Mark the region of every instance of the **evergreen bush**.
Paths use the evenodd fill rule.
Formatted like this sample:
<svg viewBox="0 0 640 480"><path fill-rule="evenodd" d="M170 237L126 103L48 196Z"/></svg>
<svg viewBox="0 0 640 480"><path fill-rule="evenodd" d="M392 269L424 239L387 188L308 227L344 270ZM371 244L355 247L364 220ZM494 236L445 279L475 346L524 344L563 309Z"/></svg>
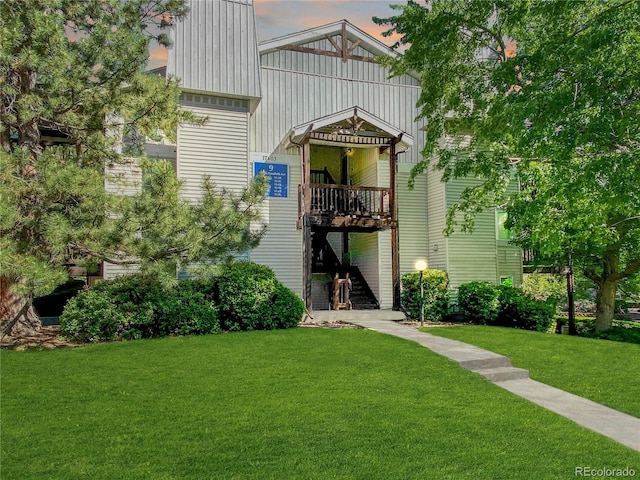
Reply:
<svg viewBox="0 0 640 480"><path fill-rule="evenodd" d="M276 278L274 273L270 268L247 261L233 263L227 266L217 280L215 288L214 300L218 307L221 328L229 331L252 330L263 330L293 327L300 321L304 312L304 304L300 298L281 284Z"/></svg>
<svg viewBox="0 0 640 480"><path fill-rule="evenodd" d="M69 301L60 318L61 330L65 336L82 342L103 341L159 337L170 335L205 334L219 331L216 311L212 302L206 298L203 285L185 281L171 287L165 287L158 280L137 275L126 276L103 282L80 294Z"/></svg>
<svg viewBox="0 0 640 480"><path fill-rule="evenodd" d="M424 317L425 321L439 321L447 313L449 300L448 283L448 277L446 272L438 270L425 270L423 274L424 302ZM402 305L409 314L412 319L420 319L420 303L421 299L420 280L420 272L411 272L401 276L401 301Z"/></svg>

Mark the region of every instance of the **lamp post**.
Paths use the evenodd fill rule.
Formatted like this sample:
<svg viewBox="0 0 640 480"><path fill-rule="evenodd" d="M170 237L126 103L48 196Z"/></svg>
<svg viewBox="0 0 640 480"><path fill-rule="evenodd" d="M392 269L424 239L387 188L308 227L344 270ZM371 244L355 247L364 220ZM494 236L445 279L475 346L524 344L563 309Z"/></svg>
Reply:
<svg viewBox="0 0 640 480"><path fill-rule="evenodd" d="M427 267L427 262L421 259L416 261L415 266L416 270L420 271L420 325L423 326L424 324L424 297L423 274Z"/></svg>

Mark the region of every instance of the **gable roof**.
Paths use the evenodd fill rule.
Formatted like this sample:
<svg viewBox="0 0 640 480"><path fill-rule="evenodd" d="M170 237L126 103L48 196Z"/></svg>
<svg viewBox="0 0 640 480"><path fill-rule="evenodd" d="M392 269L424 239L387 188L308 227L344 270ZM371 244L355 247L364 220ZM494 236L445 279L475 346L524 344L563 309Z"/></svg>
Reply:
<svg viewBox="0 0 640 480"><path fill-rule="evenodd" d="M413 138L404 132L381 119L357 106L349 108L296 126L291 129L288 136L288 140L293 143L298 143L308 134L312 134L312 139L319 141L347 144L378 145L387 145L394 139L401 139L397 144L397 152L406 151L413 143Z"/></svg>
<svg viewBox="0 0 640 480"><path fill-rule="evenodd" d="M402 55L354 25L345 19L336 22L281 36L275 38L260 42L258 48L260 55L273 52L286 47L299 46L319 40L323 40L336 35L342 35L343 31L345 32L347 37L353 44L358 43L358 45L371 53L372 57L386 55L396 58ZM407 72L408 75L418 79L420 78L418 74L414 72Z"/></svg>

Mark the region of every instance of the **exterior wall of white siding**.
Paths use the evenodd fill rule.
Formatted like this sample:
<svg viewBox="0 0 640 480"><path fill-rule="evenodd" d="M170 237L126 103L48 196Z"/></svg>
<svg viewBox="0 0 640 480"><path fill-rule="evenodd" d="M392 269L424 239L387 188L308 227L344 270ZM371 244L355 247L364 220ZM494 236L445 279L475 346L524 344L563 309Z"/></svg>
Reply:
<svg viewBox="0 0 640 480"><path fill-rule="evenodd" d="M261 87L253 0L221 0L207 1L191 0L189 4L190 11L186 18L180 21L176 21L170 32L173 45L169 50L167 72L181 79L181 85L185 90L251 98L254 108L261 97Z"/></svg>
<svg viewBox="0 0 640 480"><path fill-rule="evenodd" d="M408 75L403 75L398 77L388 78L390 73L388 68L384 68L375 63L355 60L344 62L341 58L322 55L318 55L288 50L280 50L261 55L261 66L285 70L295 70L318 75L346 78L363 81L416 86L420 86L420 81ZM334 47L326 39L302 45L305 47L333 51ZM359 46L352 53L356 55L370 57L375 55ZM340 44L341 39L337 36L333 38Z"/></svg>
<svg viewBox="0 0 640 480"><path fill-rule="evenodd" d="M289 165L288 198L268 198L265 202L265 219L268 224L268 230L266 235L261 241L258 247L251 251L250 258L254 262L266 265L273 269L278 279L287 287L298 294L302 295L302 277L303 273L302 258L302 230L297 229L296 224L298 213L297 187L301 182L301 162L299 156L291 155L273 155L268 160L276 163ZM252 160L262 161L263 153L251 153Z"/></svg>
<svg viewBox="0 0 640 480"><path fill-rule="evenodd" d="M458 227L448 238L448 271L451 287L456 290L460 284L475 281L486 281L494 284L498 282L497 248L495 212L491 210L476 215L475 222L475 227L472 233L461 233ZM446 184L447 209L459 198L461 193L466 187L477 185L479 181L471 178L456 179Z"/></svg>
<svg viewBox="0 0 640 480"><path fill-rule="evenodd" d="M446 211L445 184L441 182L441 172L435 170L430 166L426 172L421 175L426 175L426 186L428 198L427 203L427 214L426 218L428 247L427 250L427 256L429 268L448 271L448 238L443 234L446 226Z"/></svg>
<svg viewBox="0 0 640 480"><path fill-rule="evenodd" d="M427 215L427 179L425 175L421 175L416 178L413 190L408 189L409 172L406 164L400 164L397 176L397 192L399 236L400 273L402 274L415 271L415 262L419 259L428 260ZM435 268L430 262L429 268Z"/></svg>
<svg viewBox="0 0 640 480"><path fill-rule="evenodd" d="M418 130L424 126L424 120L415 121L416 111L415 106L420 96L420 87L318 75L298 71L277 69L262 66L263 98L251 120L250 146L253 151L273 152L284 139L291 128L330 114L355 106L360 107L413 137L415 143L406 154L399 156L402 162L417 163L421 157L419 152L424 148L424 132ZM356 61L350 59L347 63Z"/></svg>
<svg viewBox="0 0 640 480"><path fill-rule="evenodd" d="M190 110L199 115L208 117L207 122L202 126L186 124L178 128L177 171L178 177L184 181L182 196L191 201L197 201L201 194L201 188L203 175L209 175L218 186L233 190L239 191L247 186L249 177L249 167L247 142L248 130L248 112L206 108L202 106L189 106Z"/></svg>
<svg viewBox="0 0 640 480"><path fill-rule="evenodd" d="M358 267L363 275L376 298L380 303L381 299L380 277L379 258L379 251L378 232L372 233L349 233L349 247L351 260L351 264Z"/></svg>
<svg viewBox="0 0 640 480"><path fill-rule="evenodd" d="M514 286L519 287L522 285L523 278L522 265L522 253L521 249L513 245L503 244L499 240L498 249L498 259L499 279L512 277Z"/></svg>

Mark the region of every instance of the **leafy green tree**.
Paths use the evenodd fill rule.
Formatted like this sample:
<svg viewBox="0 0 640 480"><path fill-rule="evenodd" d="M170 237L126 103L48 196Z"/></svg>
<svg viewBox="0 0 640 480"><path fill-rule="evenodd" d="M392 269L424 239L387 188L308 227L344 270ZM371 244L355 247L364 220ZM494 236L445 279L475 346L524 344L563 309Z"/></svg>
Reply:
<svg viewBox="0 0 640 480"><path fill-rule="evenodd" d="M202 203L194 206L180 199L180 184L168 164L141 161L142 188L130 197L105 189L105 181L125 188L128 180L112 173L128 168L130 151L139 151L144 138L173 140L180 122L203 122L178 106L179 88L177 80L146 73L150 41L168 44L163 30L171 20L186 15L184 0L106 0L98 2L75 0L4 0L0 5L0 335L36 329L41 325L30 303L34 294L44 294L67 279L65 264L71 259L84 264L138 262L142 271L174 278L176 269L202 259L215 260L246 249L256 242L260 232L250 232L249 225L258 219L257 205L264 195L264 186L260 181L238 195L218 191L210 179L204 179ZM125 153L121 147L121 134L131 138Z"/></svg>
<svg viewBox="0 0 640 480"><path fill-rule="evenodd" d="M410 46L402 58L385 60L396 76L411 69L422 74L421 114L428 119L424 160L413 169L413 177L431 166L442 171L444 181L472 175L483 180L480 185L466 190L447 215L449 232L458 223L463 231L472 230L475 213L483 209L506 204L514 243L533 249L560 266L571 251L576 266L597 285L597 331L611 327L618 283L640 270L640 79L640 42L637 21L640 16L640 2L624 0L574 2L527 0L468 1L462 0L433 0L423 4L412 1L397 8L399 15L375 20L401 35L400 43ZM516 174L522 189L511 194L506 187Z"/></svg>

